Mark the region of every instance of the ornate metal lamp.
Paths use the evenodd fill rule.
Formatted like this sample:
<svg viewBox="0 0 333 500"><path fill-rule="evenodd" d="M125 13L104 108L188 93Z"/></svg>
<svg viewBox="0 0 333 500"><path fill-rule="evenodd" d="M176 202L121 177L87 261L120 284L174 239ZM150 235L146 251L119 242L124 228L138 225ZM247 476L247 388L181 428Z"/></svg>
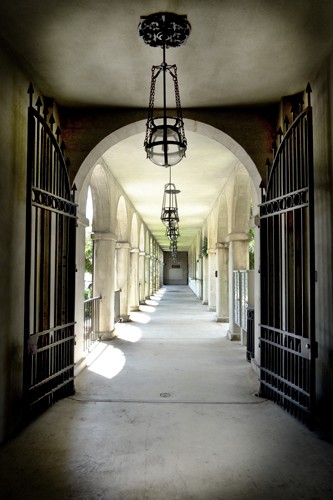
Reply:
<svg viewBox="0 0 333 500"><path fill-rule="evenodd" d="M145 43L153 47L162 47L163 51L163 61L161 65L152 67L152 72L148 114L146 126L146 133L144 145L148 157L154 164L165 167L169 167L175 165L180 162L185 155L187 147L187 142L185 137L184 126L181 109L176 65L167 65L165 58L166 49L172 47L180 47L189 36L191 27L187 20L187 16L183 16L171 13L157 13L146 17L141 15L141 21L139 25L139 34L143 39ZM173 80L176 111L176 116L173 117L167 116L166 99L166 78L168 74ZM162 115L157 116L154 107L156 85L157 79L161 74L163 78L163 106Z"/></svg>
<svg viewBox="0 0 333 500"><path fill-rule="evenodd" d="M170 248L171 254L173 261L176 261L177 255L177 242L175 241L176 242L171 242L170 244Z"/></svg>
<svg viewBox="0 0 333 500"><path fill-rule="evenodd" d="M165 185L162 205L161 216L161 220L164 225L169 229L178 227L179 220L177 200L177 195L180 191L176 189L175 184L171 183L171 177L170 182Z"/></svg>
<svg viewBox="0 0 333 500"><path fill-rule="evenodd" d="M174 226L176 227L167 227L166 234L170 241L175 242L173 241L177 241L177 240L180 235L179 234L179 230L178 226Z"/></svg>

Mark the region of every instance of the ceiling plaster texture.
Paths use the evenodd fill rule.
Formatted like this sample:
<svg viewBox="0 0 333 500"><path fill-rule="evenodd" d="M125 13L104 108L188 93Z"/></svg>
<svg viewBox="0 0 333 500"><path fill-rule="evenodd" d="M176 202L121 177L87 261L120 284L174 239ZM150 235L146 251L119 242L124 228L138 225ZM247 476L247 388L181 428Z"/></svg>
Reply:
<svg viewBox="0 0 333 500"><path fill-rule="evenodd" d="M318 68L319 63L332 47L333 6L331 1L295 0L291 2L260 0L184 0L180 1L146 0L83 0L77 1L55 0L1 0L0 32L32 74L37 76L43 93L55 98L59 104L66 105L143 107L147 105L151 66L162 63L162 50L145 44L138 34L139 17L164 10L187 15L192 28L190 36L184 45L179 48L167 50L167 63L178 65L182 105L186 108L264 103L278 101L280 97L300 91Z"/></svg>
<svg viewBox="0 0 333 500"><path fill-rule="evenodd" d="M162 50L146 46L138 34L139 16L164 11L187 15L192 28L188 41L179 48L167 50L166 59L168 64L177 64L182 107L189 113L193 109L272 105L278 103L282 97L302 91L309 80L315 76L323 60L333 49L333 2L329 0L275 0L121 0L32 0L1 0L0 35L10 47L13 55L45 96L53 97L62 107L92 109L97 107L145 109L148 104L151 70L151 66L162 63ZM178 196L180 230L179 249L186 250L200 228L239 161L229 150L216 140L187 130L188 147L186 158L172 169L172 178L180 192ZM164 249L168 246L160 216L164 185L169 179L168 169L157 167L146 159L143 147L144 133L142 132L121 141L103 154L103 159L152 233ZM91 149L95 147L93 129L90 136ZM157 92L156 106L162 106L161 98Z"/></svg>

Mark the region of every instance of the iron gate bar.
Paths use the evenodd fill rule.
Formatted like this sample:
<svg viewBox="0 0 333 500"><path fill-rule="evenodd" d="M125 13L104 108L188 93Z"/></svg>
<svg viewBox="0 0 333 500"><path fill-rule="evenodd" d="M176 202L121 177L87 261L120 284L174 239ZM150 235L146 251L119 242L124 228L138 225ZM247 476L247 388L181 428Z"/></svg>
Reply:
<svg viewBox="0 0 333 500"><path fill-rule="evenodd" d="M74 378L73 379L71 378L59 384L52 389L47 392L44 393L41 397L34 399L31 403L31 407L43 401L43 400L52 396L58 391L63 388L66 388L69 382L73 382Z"/></svg>
<svg viewBox="0 0 333 500"><path fill-rule="evenodd" d="M47 124L48 109L45 105L41 116L42 100L38 97L35 110L32 104L34 91L31 84L28 91L30 98L28 112L27 190L27 218L25 312L24 392L25 401L27 408L35 407L39 401L45 401L46 406L51 404L58 398L74 393L74 345L75 341L74 328L75 265L76 205L74 195L74 188L70 187L67 166L63 154L65 148L60 139L60 128L53 132L55 121L51 114Z"/></svg>
<svg viewBox="0 0 333 500"><path fill-rule="evenodd" d="M310 100L311 87L307 86L308 106L304 111L300 111L289 128L289 120L285 119L286 131L279 130L280 144L278 148L273 144L274 158L272 168L267 160L268 174L267 191L263 193L260 211L261 264L261 326L260 345L261 349L260 390L261 395L268 397L313 428L314 422L315 384L315 358L317 354L317 345L315 341L314 276L313 167L312 134L312 112Z"/></svg>
<svg viewBox="0 0 333 500"><path fill-rule="evenodd" d="M42 386L42 385L47 383L60 375L61 375L74 368L75 364L73 363L72 365L68 365L67 367L57 371L57 372L51 375L47 378L45 378L41 381L33 385L29 388L29 391L31 391ZM70 379L67 380L74 380L74 376L70 376ZM58 386L57 386L51 391L56 391ZM65 384L69 381L66 380L66 381L62 383ZM42 399L43 395L40 399Z"/></svg>

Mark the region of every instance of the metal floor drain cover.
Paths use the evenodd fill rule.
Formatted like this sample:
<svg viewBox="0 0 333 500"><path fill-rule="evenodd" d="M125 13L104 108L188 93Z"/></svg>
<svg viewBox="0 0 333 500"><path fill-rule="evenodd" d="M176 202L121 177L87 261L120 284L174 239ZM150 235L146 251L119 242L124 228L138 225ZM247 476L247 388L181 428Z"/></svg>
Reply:
<svg viewBox="0 0 333 500"><path fill-rule="evenodd" d="M171 396L171 394L167 392L162 392L164 393L160 393L160 397L167 398Z"/></svg>

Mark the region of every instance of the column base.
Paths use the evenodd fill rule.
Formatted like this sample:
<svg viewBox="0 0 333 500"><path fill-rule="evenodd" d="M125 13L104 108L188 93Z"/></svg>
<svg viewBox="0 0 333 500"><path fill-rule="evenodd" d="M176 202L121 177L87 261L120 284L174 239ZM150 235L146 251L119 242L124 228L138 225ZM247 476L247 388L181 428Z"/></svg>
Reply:
<svg viewBox="0 0 333 500"><path fill-rule="evenodd" d="M240 341L240 332L236 333L229 330L228 329L227 335L229 339L229 340L234 341Z"/></svg>
<svg viewBox="0 0 333 500"><path fill-rule="evenodd" d="M111 340L113 340L115 338L116 334L115 335L115 330L111 330L113 331L99 332L98 333L98 339L102 341Z"/></svg>
<svg viewBox="0 0 333 500"><path fill-rule="evenodd" d="M229 323L229 317L216 317L216 322L227 323Z"/></svg>
<svg viewBox="0 0 333 500"><path fill-rule="evenodd" d="M214 306L210 306L209 308L208 306L208 311L211 312L216 312L216 307Z"/></svg>
<svg viewBox="0 0 333 500"><path fill-rule="evenodd" d="M124 315L120 317L120 322L125 323L133 321L131 320L129 315Z"/></svg>

